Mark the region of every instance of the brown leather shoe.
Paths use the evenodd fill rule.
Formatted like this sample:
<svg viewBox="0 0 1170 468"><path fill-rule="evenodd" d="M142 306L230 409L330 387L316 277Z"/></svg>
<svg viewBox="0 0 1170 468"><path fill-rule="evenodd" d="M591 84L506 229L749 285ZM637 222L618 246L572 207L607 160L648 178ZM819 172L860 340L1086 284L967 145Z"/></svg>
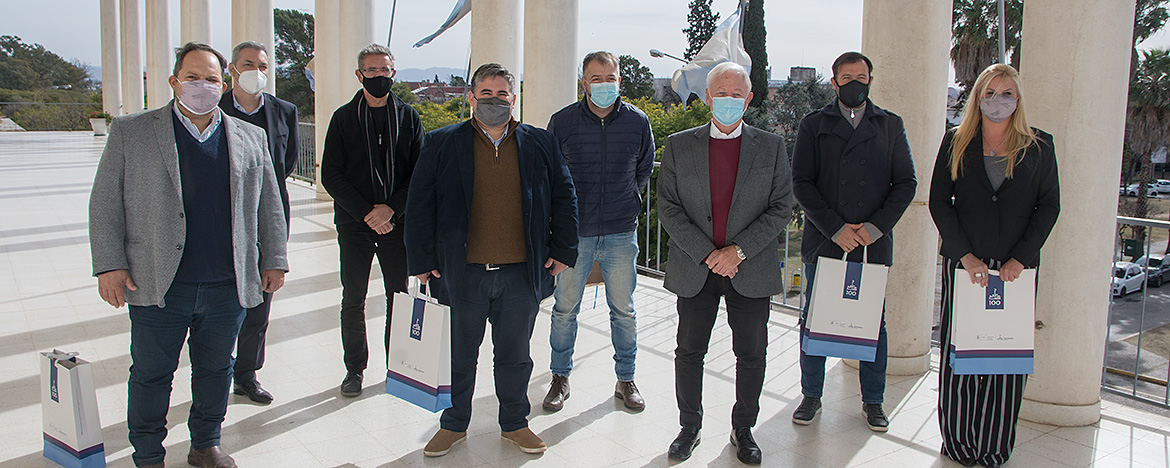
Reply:
<svg viewBox="0 0 1170 468"><path fill-rule="evenodd" d="M430 440L423 450L424 455L428 457L437 457L445 455L452 447L455 444L466 439L466 432L455 432L444 429L440 429Z"/></svg>
<svg viewBox="0 0 1170 468"><path fill-rule="evenodd" d="M543 453L547 449L547 445L535 434L527 427L514 431L501 433L502 437L518 446L523 453L535 454Z"/></svg>
<svg viewBox="0 0 1170 468"><path fill-rule="evenodd" d="M623 400L625 407L634 410L642 410L645 406L644 400L634 382L632 381L618 381L616 385L614 396L618 399Z"/></svg>
<svg viewBox="0 0 1170 468"><path fill-rule="evenodd" d="M568 399L570 394L569 389L568 377L556 375L554 373L549 391L543 401L543 407L546 411L553 412L563 409L564 401Z"/></svg>
<svg viewBox="0 0 1170 468"><path fill-rule="evenodd" d="M238 468L233 458L230 456L218 446L214 446L209 448L201 450L197 450L192 447L189 452L187 461L190 465L202 468Z"/></svg>

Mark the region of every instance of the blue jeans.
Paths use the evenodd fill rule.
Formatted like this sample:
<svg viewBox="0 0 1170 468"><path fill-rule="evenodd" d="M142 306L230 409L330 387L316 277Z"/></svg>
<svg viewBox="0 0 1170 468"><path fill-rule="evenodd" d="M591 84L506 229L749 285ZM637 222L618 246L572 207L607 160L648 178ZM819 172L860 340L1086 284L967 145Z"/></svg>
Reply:
<svg viewBox="0 0 1170 468"><path fill-rule="evenodd" d="M883 315L879 330L876 354L874 362L859 361L859 378L863 403L881 404L884 400L887 360L887 336L884 318L884 304ZM802 396L818 398L823 396L826 357L807 355L802 348L800 355ZM805 304L801 317L801 338L807 333L806 325L809 301L812 294L816 264L803 263L805 285Z"/></svg>
<svg viewBox="0 0 1170 468"><path fill-rule="evenodd" d="M451 392L452 406L443 411L440 420L441 428L456 432L466 432L470 421L479 352L487 326L490 321L494 357L493 364L495 391L499 404L498 420L502 431L508 432L527 427L530 408L527 392L533 366L530 354L530 342L539 305L531 287L528 265L524 262L501 266L498 270L486 271L483 266L467 265L451 307Z"/></svg>
<svg viewBox="0 0 1170 468"><path fill-rule="evenodd" d="M632 381L634 377L637 346L636 320L632 297L636 284L636 274L635 263L639 250L636 233L631 232L579 238L576 266L565 270L559 275L554 295L555 303L552 313L550 338L551 352L550 370L553 374L568 377L572 369L572 359L578 328L577 316L579 312L586 282L595 261L599 263L605 285L606 298L610 312L611 339L614 349L615 372L619 381Z"/></svg>
<svg viewBox="0 0 1170 468"><path fill-rule="evenodd" d="M130 351L132 360L128 385L127 423L130 441L134 448L133 461L139 466L163 462L165 454L163 442L167 434L166 421L174 375L185 338L188 344L192 375L191 379L192 403L188 419L192 448L200 450L219 445L221 425L226 413L234 361L231 356L245 312L239 301L234 280L206 283L173 283L165 296L166 307L148 306L128 306L131 325Z"/></svg>

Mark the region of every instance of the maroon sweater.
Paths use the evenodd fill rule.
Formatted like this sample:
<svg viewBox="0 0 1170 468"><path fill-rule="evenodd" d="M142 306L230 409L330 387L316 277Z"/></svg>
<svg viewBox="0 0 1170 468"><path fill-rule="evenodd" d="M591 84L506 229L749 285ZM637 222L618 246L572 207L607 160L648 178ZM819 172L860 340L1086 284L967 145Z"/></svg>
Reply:
<svg viewBox="0 0 1170 468"><path fill-rule="evenodd" d="M735 188L741 148L741 136L731 139L721 139L709 138L709 164L712 210L712 225L713 241L716 249L726 246L728 216Z"/></svg>

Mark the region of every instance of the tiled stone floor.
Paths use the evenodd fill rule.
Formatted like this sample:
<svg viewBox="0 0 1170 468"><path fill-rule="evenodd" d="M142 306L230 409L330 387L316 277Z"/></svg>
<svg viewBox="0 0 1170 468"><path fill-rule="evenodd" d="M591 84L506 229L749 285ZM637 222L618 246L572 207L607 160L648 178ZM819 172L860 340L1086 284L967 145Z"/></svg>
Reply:
<svg viewBox="0 0 1170 468"><path fill-rule="evenodd" d="M612 396L614 380L603 293L597 309L587 291L570 398L562 412L546 415L538 405L547 387L549 301L544 302L533 340L534 373L528 394L535 405L530 425L551 447L541 456L526 455L499 438L488 345L483 349L470 439L440 459L424 458L420 450L437 427L437 416L384 394L381 374L375 367L366 372L366 393L355 399L340 398L336 388L343 376L338 322L339 280L331 204L315 201L312 188L291 183L294 217L289 248L292 268L286 287L277 293L268 338L268 361L259 378L277 397L270 406L258 406L234 396L223 429L223 446L245 467L550 466L554 467L667 466L666 449L678 430L673 394L674 299L657 280L642 277L634 299L639 315L639 351L637 381L649 404L641 414L628 413ZM93 363L109 467L132 467L125 426L129 323L125 309L113 309L99 300L90 272L87 236L88 192L104 140L85 133L0 133L0 468L57 466L42 457L38 352L55 348L78 352ZM937 374L889 378L885 407L893 420L888 434L873 434L863 424L855 369L830 359L824 412L811 427L794 426L789 418L799 399L795 318L788 313L775 312L769 325L769 363L756 437L764 451L764 466L835 467L904 467L959 466L938 456ZM1106 400L1101 422L1089 427L1060 428L1021 421L1017 448L1009 467L1165 467L1170 465L1170 417ZM704 440L686 466L739 466L727 441L733 392L734 360L725 321L716 326L707 366ZM184 423L190 405L189 370L185 357L174 384L167 463L184 467L189 438ZM383 328L381 282L375 267L368 310L370 331ZM375 331L372 355L382 353Z"/></svg>

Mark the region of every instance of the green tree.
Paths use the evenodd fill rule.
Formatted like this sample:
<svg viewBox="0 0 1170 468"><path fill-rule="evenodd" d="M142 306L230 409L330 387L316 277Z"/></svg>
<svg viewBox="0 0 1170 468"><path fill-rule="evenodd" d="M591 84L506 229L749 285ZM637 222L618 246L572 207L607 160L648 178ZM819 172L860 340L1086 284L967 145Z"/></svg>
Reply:
<svg viewBox="0 0 1170 468"><path fill-rule="evenodd" d="M470 110L466 105L464 97L460 97L441 104L427 101L423 101L412 105L419 114L425 131L430 131L460 122L466 118L467 114ZM461 111L465 113L461 116Z"/></svg>
<svg viewBox="0 0 1170 468"><path fill-rule="evenodd" d="M462 76L454 75L450 75L449 80L449 86L467 86L467 82L465 80Z"/></svg>
<svg viewBox="0 0 1170 468"><path fill-rule="evenodd" d="M621 55L619 58L619 74L621 78L620 93L625 99L631 99L650 98L654 96L653 81L653 77L649 68L641 64L635 57L628 55Z"/></svg>
<svg viewBox="0 0 1170 468"><path fill-rule="evenodd" d="M88 71L86 66L76 61L67 61L39 44L25 44L19 36L3 35L0 39L0 87L9 89L23 90L64 89L70 90L89 91L92 87L92 83L88 76Z"/></svg>
<svg viewBox="0 0 1170 468"><path fill-rule="evenodd" d="M764 19L763 0L748 0L743 16L743 26L742 33L745 49L752 61L750 75L752 85L753 99L749 105L755 107L763 107L768 100L769 89L767 72L768 64L766 45L766 33Z"/></svg>
<svg viewBox="0 0 1170 468"><path fill-rule="evenodd" d="M979 74L988 66L998 61L998 6L996 1L982 0L954 0L952 18L952 45L950 56L956 75L956 80L962 89L959 101L965 100L966 96ZM1009 59L1009 64L1018 69L1023 17L1023 0L1005 0L1005 46Z"/></svg>
<svg viewBox="0 0 1170 468"><path fill-rule="evenodd" d="M785 143L790 152L795 144L795 139L800 123L806 115L831 103L836 97L832 87L825 83L823 77L818 75L815 79L801 82L789 81L779 88L773 101L776 105L775 116L776 126L774 131L785 139Z"/></svg>
<svg viewBox="0 0 1170 468"><path fill-rule="evenodd" d="M417 96L412 93L410 88L407 82L397 81L393 83L391 90L401 100L405 103L410 104L414 103L418 99Z"/></svg>
<svg viewBox="0 0 1170 468"><path fill-rule="evenodd" d="M1170 16L1166 7L1168 0L1136 0L1135 19L1132 43L1133 47L1131 54L1131 81L1135 79L1140 57L1136 46L1163 28Z"/></svg>
<svg viewBox="0 0 1170 468"><path fill-rule="evenodd" d="M708 41L718 25L719 13L712 13L711 6L712 0L692 0L688 5L690 12L687 17L689 26L682 30L686 36L689 44L683 58L690 61Z"/></svg>
<svg viewBox="0 0 1170 468"><path fill-rule="evenodd" d="M1166 49L1155 49L1144 52L1129 87L1127 112L1128 134L1127 143L1129 148L1139 159L1141 166L1139 177L1137 198L1132 216L1142 218L1148 215L1148 202L1146 198L1146 185L1153 180L1153 164L1150 157L1156 150L1165 145L1170 137L1170 52ZM1140 229L1137 233L1140 241L1145 235Z"/></svg>
<svg viewBox="0 0 1170 468"><path fill-rule="evenodd" d="M274 9L274 24L276 39L275 47L277 90L278 96L296 105L301 119L311 118L314 114L314 95L304 71L307 64L314 56L314 16L292 9Z"/></svg>

